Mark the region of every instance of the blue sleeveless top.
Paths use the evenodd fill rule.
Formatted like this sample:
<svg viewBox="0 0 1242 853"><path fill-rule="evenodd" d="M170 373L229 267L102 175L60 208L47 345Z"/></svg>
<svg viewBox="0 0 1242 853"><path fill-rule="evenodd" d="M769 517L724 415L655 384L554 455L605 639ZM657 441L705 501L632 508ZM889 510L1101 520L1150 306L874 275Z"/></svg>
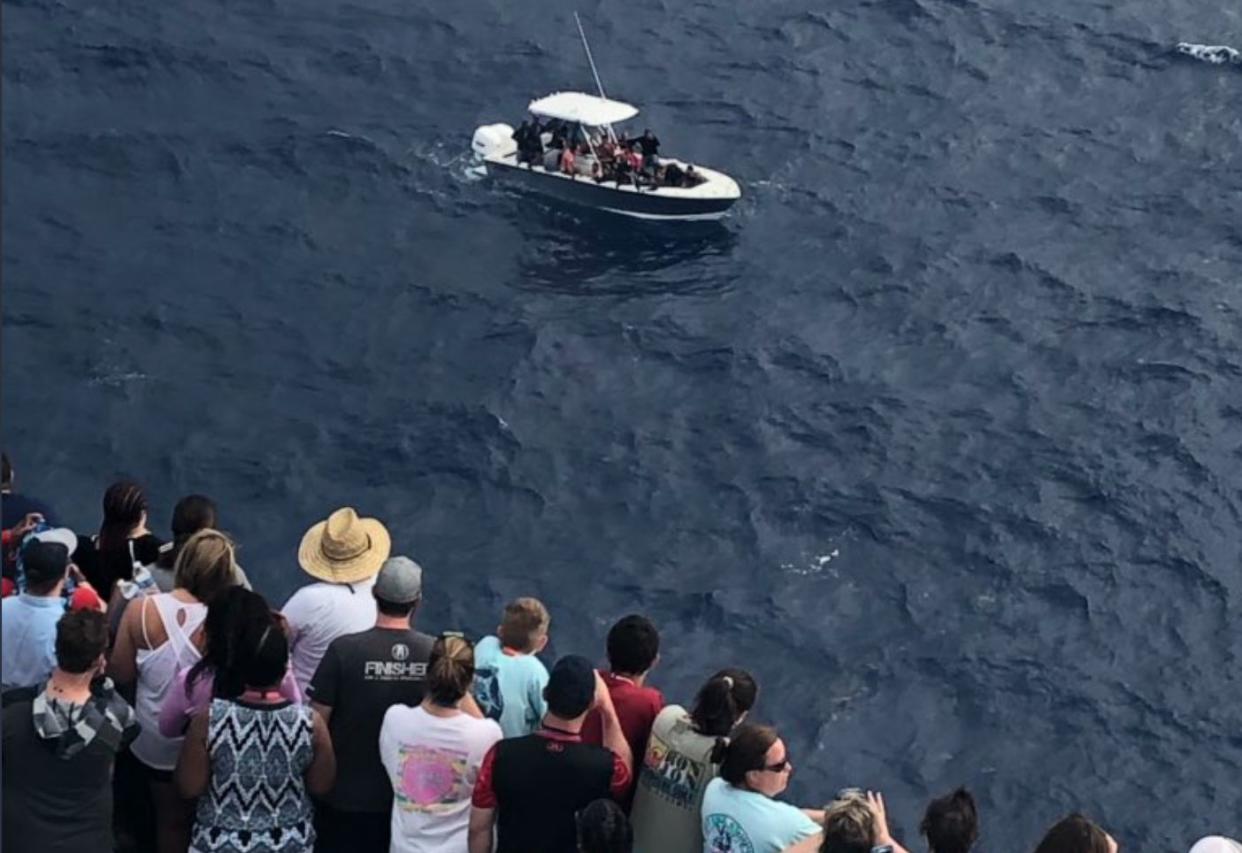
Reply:
<svg viewBox="0 0 1242 853"><path fill-rule="evenodd" d="M207 792L198 800L192 847L201 853L289 853L312 850L315 838L312 808L303 777L313 757L312 736L312 711L306 706L292 704L256 705L230 700L214 699L211 703L207 739L212 774Z"/></svg>

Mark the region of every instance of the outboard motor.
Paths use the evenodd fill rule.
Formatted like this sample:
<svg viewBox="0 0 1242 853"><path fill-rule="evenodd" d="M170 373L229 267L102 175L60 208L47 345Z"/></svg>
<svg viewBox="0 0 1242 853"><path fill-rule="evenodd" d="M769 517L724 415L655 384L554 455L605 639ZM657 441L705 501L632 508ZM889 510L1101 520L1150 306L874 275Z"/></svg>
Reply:
<svg viewBox="0 0 1242 853"><path fill-rule="evenodd" d="M509 124L497 123L478 127L474 133L472 140L472 150L476 158L480 160L490 157L503 157L517 152L516 142L512 139L513 129Z"/></svg>

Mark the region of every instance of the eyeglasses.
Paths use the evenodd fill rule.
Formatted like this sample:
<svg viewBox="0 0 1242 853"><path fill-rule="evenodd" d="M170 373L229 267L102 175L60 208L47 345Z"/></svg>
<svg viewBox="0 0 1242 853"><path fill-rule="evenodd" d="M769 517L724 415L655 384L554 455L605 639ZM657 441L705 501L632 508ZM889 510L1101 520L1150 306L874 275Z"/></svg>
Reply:
<svg viewBox="0 0 1242 853"><path fill-rule="evenodd" d="M459 639L473 650L474 645L471 641L462 631L442 631L438 638L438 642L443 645L447 643L450 639Z"/></svg>

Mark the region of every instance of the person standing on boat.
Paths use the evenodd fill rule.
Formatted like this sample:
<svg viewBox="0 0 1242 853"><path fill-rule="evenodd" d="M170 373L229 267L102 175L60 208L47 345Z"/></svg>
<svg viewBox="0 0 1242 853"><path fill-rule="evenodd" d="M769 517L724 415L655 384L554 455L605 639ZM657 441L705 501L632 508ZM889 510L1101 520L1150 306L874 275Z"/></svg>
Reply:
<svg viewBox="0 0 1242 853"><path fill-rule="evenodd" d="M523 120L517 129L514 130L511 136L516 145L517 151L517 163L530 163L529 156L530 148L529 141L532 131L528 120Z"/></svg>
<svg viewBox="0 0 1242 853"><path fill-rule="evenodd" d="M649 128L645 128L643 135L637 141L642 153L643 161L643 169L653 173L657 163L660 141Z"/></svg>

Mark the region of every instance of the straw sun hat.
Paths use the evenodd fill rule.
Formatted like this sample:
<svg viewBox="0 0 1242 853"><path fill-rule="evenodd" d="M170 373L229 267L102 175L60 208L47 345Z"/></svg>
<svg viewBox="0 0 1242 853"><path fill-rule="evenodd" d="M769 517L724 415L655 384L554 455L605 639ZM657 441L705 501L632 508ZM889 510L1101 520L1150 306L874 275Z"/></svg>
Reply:
<svg viewBox="0 0 1242 853"><path fill-rule="evenodd" d="M345 507L335 511L327 519L312 526L305 534L299 548L298 559L302 568L313 577L326 582L346 584L355 583L374 576L389 555L391 547L390 535L382 523L375 519L359 517L353 508Z"/></svg>

